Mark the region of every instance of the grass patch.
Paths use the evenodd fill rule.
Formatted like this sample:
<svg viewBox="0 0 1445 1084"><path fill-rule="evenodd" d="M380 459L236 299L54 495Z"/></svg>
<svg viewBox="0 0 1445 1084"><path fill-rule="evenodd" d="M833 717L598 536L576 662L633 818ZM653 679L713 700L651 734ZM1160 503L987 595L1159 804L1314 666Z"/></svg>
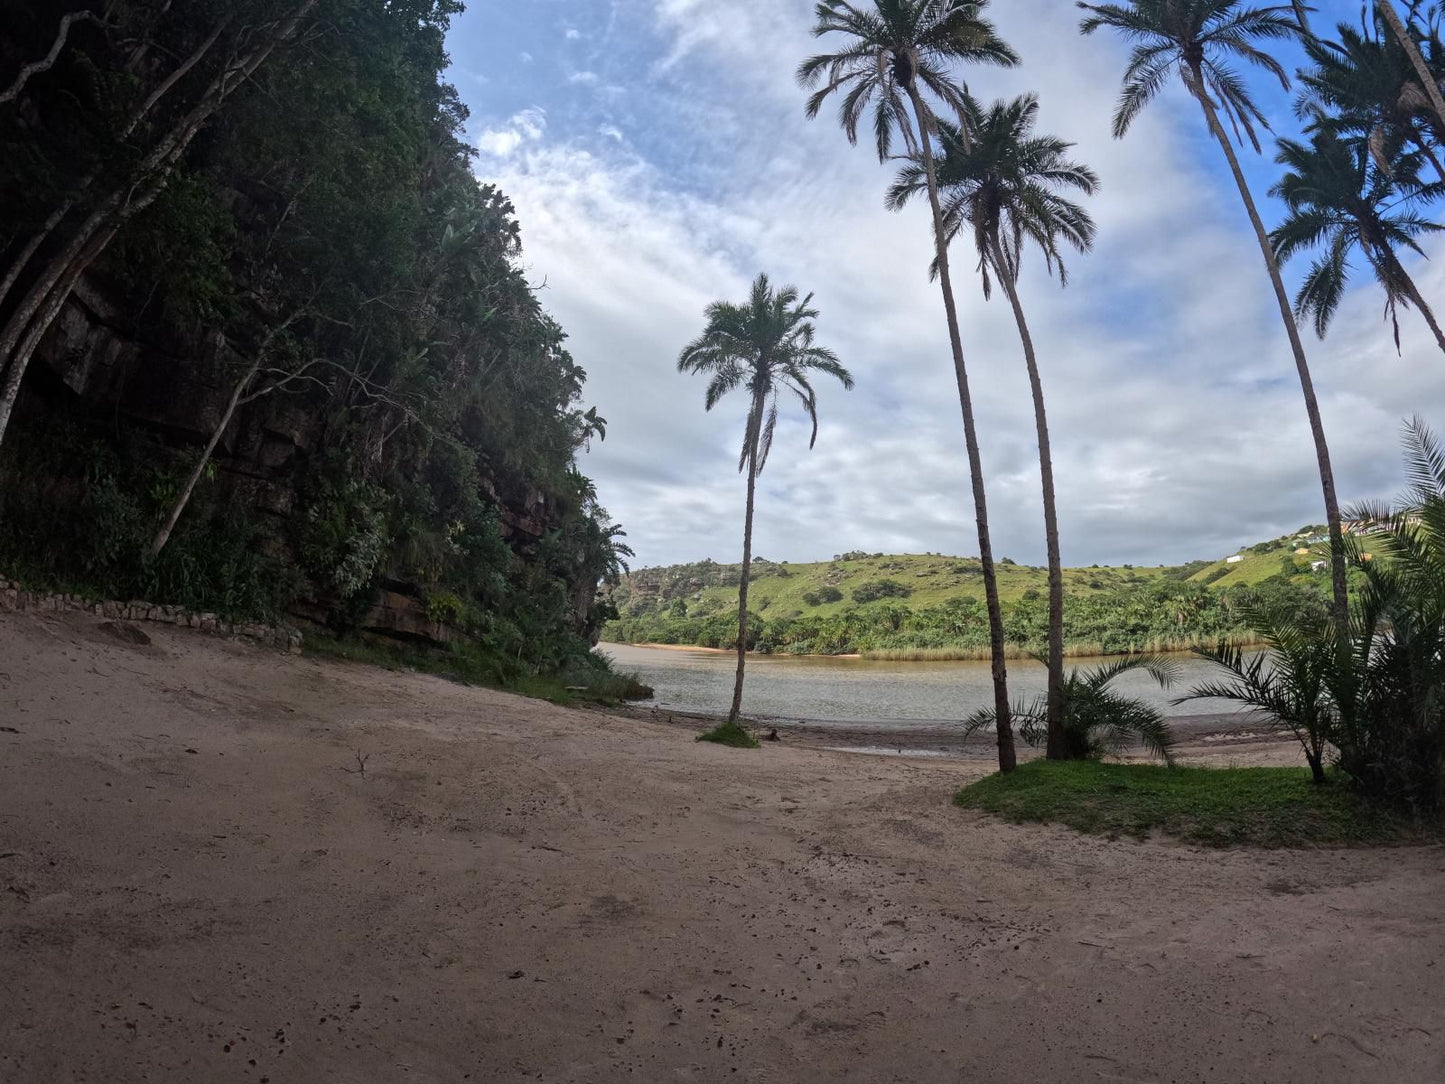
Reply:
<svg viewBox="0 0 1445 1084"><path fill-rule="evenodd" d="M736 748L760 749L758 741L741 725L735 722L724 722L713 729L699 736L696 740L702 742L709 742Z"/></svg>
<svg viewBox="0 0 1445 1084"><path fill-rule="evenodd" d="M361 634L339 639L320 631L306 634L302 648L307 655L328 660L376 666L393 671L413 671L434 675L464 684L494 688L566 706L580 702L597 703L611 706L625 700L648 699L654 694L652 688L641 683L635 674L613 672L599 655L554 675L518 672L514 665L465 646L435 648Z"/></svg>
<svg viewBox="0 0 1445 1084"><path fill-rule="evenodd" d="M1025 763L1009 776L993 775L960 790L953 800L961 807L993 813L1014 822L1056 822L1086 833L1142 837L1155 830L1194 843L1219 846L1240 845L1275 847L1445 840L1445 825L1419 823L1366 803L1342 782L1316 787L1305 768L1195 768L1089 762L1052 762L1039 760Z"/></svg>

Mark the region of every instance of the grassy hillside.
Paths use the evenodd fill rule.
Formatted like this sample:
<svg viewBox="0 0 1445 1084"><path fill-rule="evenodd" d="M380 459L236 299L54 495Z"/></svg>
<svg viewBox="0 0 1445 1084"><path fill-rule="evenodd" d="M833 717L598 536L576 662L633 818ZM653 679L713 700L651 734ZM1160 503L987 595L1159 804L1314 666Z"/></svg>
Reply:
<svg viewBox="0 0 1445 1084"><path fill-rule="evenodd" d="M934 554L887 555L851 552L825 562L798 564L754 559L749 605L760 650L837 652L859 650L882 656L974 657L987 643L980 561ZM1238 602L1266 595L1282 595L1305 606L1327 589L1328 573L1310 569L1321 556L1313 527L1240 550L1239 560L1196 561L1180 566L1077 567L1065 571L1066 635L1074 654L1188 646L1246 635L1234 615ZM735 629L728 631L735 612L740 566L708 562L637 570L616 590L613 600L621 615L603 633L614 639L727 646L735 643ZM1004 558L997 571L1011 645L1017 654L1039 649L1046 625L1047 571L1042 568L1018 565Z"/></svg>

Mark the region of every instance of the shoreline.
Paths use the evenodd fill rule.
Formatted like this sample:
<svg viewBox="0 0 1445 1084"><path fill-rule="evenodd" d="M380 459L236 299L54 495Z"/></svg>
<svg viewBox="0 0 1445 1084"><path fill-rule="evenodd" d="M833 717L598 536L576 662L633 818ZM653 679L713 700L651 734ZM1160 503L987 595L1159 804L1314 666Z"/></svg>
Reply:
<svg viewBox="0 0 1445 1084"><path fill-rule="evenodd" d="M971 761L992 758L997 750L993 731L982 731L966 737L958 733L956 720L900 720L893 724L880 720L815 720L760 716L745 717L742 722L765 739L770 732L795 746L838 751L867 751L905 756L934 756ZM1241 751L1250 746L1291 746L1293 741L1288 732L1270 726L1260 712L1244 711L1178 716L1169 720L1182 755L1188 756L1190 750L1217 752ZM725 720L725 714L631 705L599 710L610 714L703 733ZM1019 754L1022 760L1039 754L1019 740Z"/></svg>
<svg viewBox="0 0 1445 1084"><path fill-rule="evenodd" d="M868 652L830 653L746 652L748 658L771 659L837 659L897 663L940 663L957 662L986 663L991 660L987 647L970 654L968 649L934 648L917 648L877 649L882 655ZM593 649L601 649L606 645L642 649L727 655L736 655L735 649L709 647L700 645L610 641L602 640ZM1093 659L1113 659L1141 654L1155 654L1195 657L1196 648L1173 648L1158 652L1143 650L1102 653L1093 651L1073 651L1066 645L1064 652L1064 660L1076 662ZM1017 645L1010 645L1005 653L1006 662L1038 662L1033 652ZM1267 646L1262 642L1248 642L1235 645L1247 651L1261 650ZM920 657L889 657L895 654L901 656L916 654ZM925 654L932 651L941 652L936 656Z"/></svg>

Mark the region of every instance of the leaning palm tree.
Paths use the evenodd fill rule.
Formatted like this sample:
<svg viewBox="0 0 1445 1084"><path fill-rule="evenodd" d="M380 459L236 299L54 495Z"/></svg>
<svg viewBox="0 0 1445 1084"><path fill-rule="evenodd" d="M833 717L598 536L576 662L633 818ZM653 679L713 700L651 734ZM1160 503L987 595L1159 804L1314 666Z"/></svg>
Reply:
<svg viewBox="0 0 1445 1084"><path fill-rule="evenodd" d="M739 601L736 679L727 725L736 729L741 708L747 645L747 610L756 483L771 450L777 420L779 395L785 391L797 396L812 424L811 449L817 438L818 427L816 394L809 377L817 371L834 377L850 390L854 381L832 351L814 344L817 310L811 307L812 295L800 299L796 286L772 287L766 274L758 275L747 303L714 302L706 311L707 324L703 334L683 349L678 360L678 372L710 375L704 403L709 412L730 391L745 386L750 399L738 469L748 475Z"/></svg>
<svg viewBox="0 0 1445 1084"><path fill-rule="evenodd" d="M880 161L890 159L895 136L900 134L908 157L922 161L933 218L936 266L944 303L956 382L962 410L989 624L1000 771L1009 772L1017 765L1009 716L1003 621L989 531L983 473L947 253L947 238L935 169L933 143L937 125L930 99L952 114L961 110L967 93L952 69L961 62L1014 66L1019 59L982 16L988 0L818 0L813 36L839 35L842 47L837 52L813 56L800 64L796 77L804 88L817 88L807 102L807 116L815 118L828 98L840 93L839 118L849 142L856 145L860 123L871 106L873 132Z"/></svg>
<svg viewBox="0 0 1445 1084"><path fill-rule="evenodd" d="M1121 139L1142 110L1160 93L1175 70L1202 109L1207 126L1220 145L1230 167L1263 256L1294 357L1315 447L1331 541L1333 598L1337 620L1343 625L1349 619L1344 539L1329 450L1308 363L1275 255L1220 113L1259 151L1255 125L1268 130L1268 122L1230 62L1238 59L1265 70L1287 89L1290 83L1282 66L1255 42L1295 39L1301 30L1290 6L1252 7L1239 0L1128 0L1117 4L1077 4L1090 14L1081 21L1081 31L1086 35L1101 27L1112 27L1135 46L1123 78L1123 90L1113 120L1113 136Z"/></svg>
<svg viewBox="0 0 1445 1084"><path fill-rule="evenodd" d="M1323 245L1325 252L1312 265L1297 294L1294 308L1301 318L1312 317L1316 331L1322 338L1348 283L1350 255L1357 250L1369 265L1386 296L1386 311L1393 324L1395 341L1399 347L1398 307L1414 305L1426 321L1443 352L1445 338L1428 303L1401 262L1397 250L1405 248L1424 255L1415 237L1443 231L1444 227L1410 210L1410 204L1440 193L1442 185L1421 186L1418 181L1419 155L1391 155L1388 173L1372 163L1371 151L1361 142L1346 143L1325 132L1315 132L1309 144L1281 138L1276 160L1289 169L1270 192L1284 201L1289 215L1270 235L1278 260L1284 262L1301 250Z"/></svg>
<svg viewBox="0 0 1445 1084"><path fill-rule="evenodd" d="M950 241L968 224L978 256L984 295L990 297L992 278L998 279L1012 307L1022 344L1032 395L1039 449L1049 577L1048 675L1048 757L1059 760L1067 755L1063 731L1063 616L1064 594L1050 442L1043 391L1033 343L1017 288L1023 250L1028 241L1038 246L1048 270L1058 269L1061 284L1068 280L1059 248L1066 243L1082 253L1090 248L1096 231L1093 221L1083 208L1060 193L1061 188L1092 194L1099 182L1092 170L1066 158L1071 144L1053 137L1032 135L1038 111L1038 98L1031 94L993 104L986 113L970 95L964 103L961 128L940 124L944 156L937 165L938 183L944 198L945 222ZM897 209L926 187L926 178L919 164L904 166L889 194L889 206Z"/></svg>

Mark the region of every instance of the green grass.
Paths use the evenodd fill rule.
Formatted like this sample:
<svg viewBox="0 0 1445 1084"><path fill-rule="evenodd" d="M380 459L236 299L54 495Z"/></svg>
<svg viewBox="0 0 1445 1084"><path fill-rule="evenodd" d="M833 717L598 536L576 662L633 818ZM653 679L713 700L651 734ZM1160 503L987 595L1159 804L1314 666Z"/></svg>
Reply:
<svg viewBox="0 0 1445 1084"><path fill-rule="evenodd" d="M581 702L614 705L625 700L650 698L654 690L638 681L636 675L583 666L560 674L519 674L503 662L468 650L430 648L372 636L357 635L342 639L320 632L306 634L302 645L306 655L333 661L375 666L394 671L417 671L465 684L494 688L566 706Z"/></svg>
<svg viewBox="0 0 1445 1084"><path fill-rule="evenodd" d="M713 729L699 736L696 740L700 742L708 742L736 748L759 749L759 743L741 724L730 722L723 722Z"/></svg>
<svg viewBox="0 0 1445 1084"><path fill-rule="evenodd" d="M1009 776L992 775L958 791L954 804L1000 816L1014 822L1058 822L1085 833L1142 837L1156 831L1191 842L1219 846L1242 844L1269 847L1445 840L1445 825L1420 825L1365 803L1340 781L1317 787L1304 768L1192 768L1089 762L1051 762L1040 760L1023 764Z"/></svg>

